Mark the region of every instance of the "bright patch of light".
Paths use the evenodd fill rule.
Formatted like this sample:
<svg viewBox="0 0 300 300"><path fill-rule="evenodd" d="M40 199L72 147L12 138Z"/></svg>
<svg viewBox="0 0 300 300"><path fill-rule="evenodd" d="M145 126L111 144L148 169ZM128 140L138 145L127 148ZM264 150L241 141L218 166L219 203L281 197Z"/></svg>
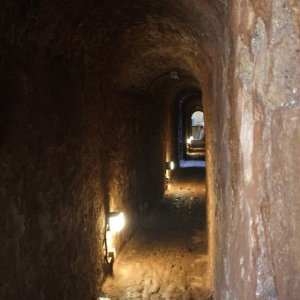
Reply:
<svg viewBox="0 0 300 300"><path fill-rule="evenodd" d="M170 168L172 171L175 167L175 165L173 161L171 161L170 164Z"/></svg>
<svg viewBox="0 0 300 300"><path fill-rule="evenodd" d="M122 230L124 228L125 224L125 217L123 213L124 212L112 212L114 213L110 213L109 218L109 230L112 232L118 232Z"/></svg>
<svg viewBox="0 0 300 300"><path fill-rule="evenodd" d="M175 165L173 161L168 161L170 162L166 162L166 170L173 170L175 167Z"/></svg>

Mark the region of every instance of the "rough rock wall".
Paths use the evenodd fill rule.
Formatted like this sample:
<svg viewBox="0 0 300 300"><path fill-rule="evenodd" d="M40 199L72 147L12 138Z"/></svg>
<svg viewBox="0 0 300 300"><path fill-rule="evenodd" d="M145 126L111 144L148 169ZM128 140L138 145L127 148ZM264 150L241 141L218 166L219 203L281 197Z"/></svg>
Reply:
<svg viewBox="0 0 300 300"><path fill-rule="evenodd" d="M104 42L96 39L93 24L86 24L86 15L93 20L93 9L86 13L88 5L80 1L64 4L28 2L14 2L1 3L1 38L0 71L1 93L0 111L1 115L0 143L0 208L1 241L0 254L0 299L95 299L103 276L103 260L102 245L104 234L105 213L110 209L124 209L129 221L123 237L118 241L118 245L131 234L137 224L161 196L163 187L163 174L164 162L162 120L163 107L145 96L119 90L117 85L111 85L114 77L103 58L107 53Z"/></svg>
<svg viewBox="0 0 300 300"><path fill-rule="evenodd" d="M1 287L0 294L2 299L15 299L22 294L25 299L54 299L80 297L95 293L94 288L101 276L101 254L96 250L100 248L100 231L103 226L103 218L98 225L98 220L104 209L104 195L102 191L106 171L102 156L103 128L97 120L102 115L93 113L92 106L99 106L101 99L97 103L92 104L88 95L83 94L88 90L83 87L86 82L76 70L76 63L63 57L55 57L33 61L25 54L34 50L28 49L18 49L18 54L12 52L2 58L1 79L3 83L1 91L1 122L2 126L1 141L1 245ZM96 97L96 90L87 93ZM15 55L21 55L19 62Z"/></svg>
<svg viewBox="0 0 300 300"><path fill-rule="evenodd" d="M282 0L264 1L242 1L230 1L230 32L232 45L224 56L224 60L227 64L223 73L224 89L227 89L226 77L228 76L228 88L229 102L223 105L224 112L229 112L228 117L229 121L219 133L219 138L223 141L218 155L226 158L224 162L218 161L218 181L220 185L216 212L217 220L216 299L299 299L300 262L299 181L300 126L300 96L299 92L300 80L299 65L300 61L299 2Z"/></svg>

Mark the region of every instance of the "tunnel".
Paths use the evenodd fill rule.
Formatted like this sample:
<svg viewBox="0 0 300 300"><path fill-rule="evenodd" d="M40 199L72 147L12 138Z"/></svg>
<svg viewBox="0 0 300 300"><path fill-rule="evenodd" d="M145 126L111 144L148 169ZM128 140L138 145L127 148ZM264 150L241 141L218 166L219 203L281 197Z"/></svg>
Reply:
<svg viewBox="0 0 300 300"><path fill-rule="evenodd" d="M140 228L155 211L166 193L166 162L173 161L178 169L186 161L199 162L199 158L194 159L187 138L194 133L191 119L194 112L201 112L205 121L205 134L202 141L205 161L205 177L196 172L205 184L205 216L207 240L206 284L210 287L209 299L237 300L268 299L300 299L300 204L299 200L300 146L300 2L295 0L98 0L50 0L3 0L0 5L0 167L1 242L0 253L0 299L67 299L100 299L104 282L110 277L103 248L107 241L106 235L108 218L111 212L124 212L126 226L114 239L116 254L122 253ZM164 299L202 299L190 296Z"/></svg>

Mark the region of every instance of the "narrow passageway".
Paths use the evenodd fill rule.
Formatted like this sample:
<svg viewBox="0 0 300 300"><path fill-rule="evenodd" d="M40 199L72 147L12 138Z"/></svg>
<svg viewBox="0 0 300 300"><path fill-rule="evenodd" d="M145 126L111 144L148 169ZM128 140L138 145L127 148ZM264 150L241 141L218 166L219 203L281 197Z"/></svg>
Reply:
<svg viewBox="0 0 300 300"><path fill-rule="evenodd" d="M153 0L2 0L0 8L0 300L100 300L103 290L112 299L206 299L213 295L214 300L300 300L300 183L300 0ZM119 217L121 222L115 226L110 225ZM113 263L114 277L108 277ZM179 169L171 170L172 161Z"/></svg>
<svg viewBox="0 0 300 300"><path fill-rule="evenodd" d="M210 289L207 278L208 274L207 238L206 225L205 176L203 168L186 168L176 170L163 200L154 212L148 217L143 225L136 233L120 254L115 263L113 276L108 278L104 284L103 289L110 299L210 299Z"/></svg>

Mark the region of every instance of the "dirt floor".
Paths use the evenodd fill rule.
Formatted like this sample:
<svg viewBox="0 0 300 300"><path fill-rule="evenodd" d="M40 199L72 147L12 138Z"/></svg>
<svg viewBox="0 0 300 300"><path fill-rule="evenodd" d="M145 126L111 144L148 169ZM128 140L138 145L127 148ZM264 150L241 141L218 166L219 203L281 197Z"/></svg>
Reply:
<svg viewBox="0 0 300 300"><path fill-rule="evenodd" d="M119 255L114 266L114 275L106 280L103 286L103 290L110 299L182 299L191 300L211 299L210 289L207 283L208 267L206 220L206 201L205 196L206 192L204 168L186 168L177 170L172 174L172 178L164 199L155 211L148 217L143 225L132 238Z"/></svg>

